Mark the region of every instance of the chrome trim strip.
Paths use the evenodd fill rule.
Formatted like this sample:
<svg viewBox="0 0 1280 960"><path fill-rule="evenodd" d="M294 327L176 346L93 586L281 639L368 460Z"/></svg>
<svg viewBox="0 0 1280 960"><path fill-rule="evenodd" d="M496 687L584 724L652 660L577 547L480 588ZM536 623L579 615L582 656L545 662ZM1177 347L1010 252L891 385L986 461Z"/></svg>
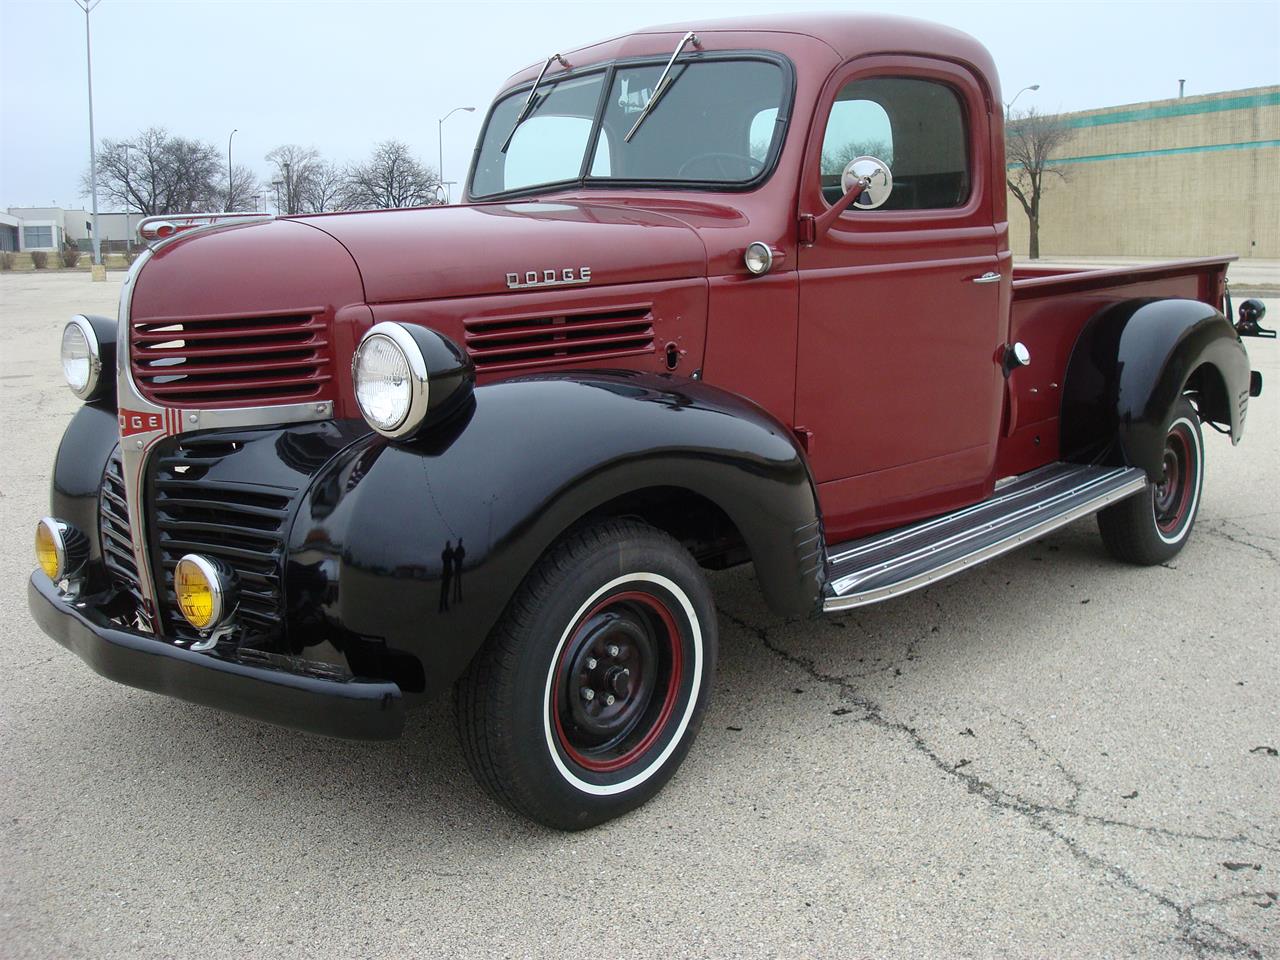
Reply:
<svg viewBox="0 0 1280 960"><path fill-rule="evenodd" d="M973 566L1004 554L1035 538L1143 490L1149 484L1144 473L1136 468L1123 468L1121 472L1131 472L1136 474L1121 486L1091 499L1065 512L1048 517L1026 530L1006 538L902 582L861 593L825 598L823 605L823 612L836 612L877 602L923 588ZM1073 492L1098 485L1092 482ZM1106 477L1114 479L1116 473L1110 473Z"/></svg>
<svg viewBox="0 0 1280 960"><path fill-rule="evenodd" d="M117 410L120 429L120 449L130 531L141 592L151 620L159 633L163 625L156 588L156 577L151 565L143 504L143 478L153 447L165 438L199 430L268 426L332 419L335 405L330 401L241 408L189 409L163 406L143 398L132 376L130 322L133 296L139 274L156 249L175 239L245 223L240 220L234 223L218 223L184 232L142 251L130 269L122 287L117 322Z"/></svg>

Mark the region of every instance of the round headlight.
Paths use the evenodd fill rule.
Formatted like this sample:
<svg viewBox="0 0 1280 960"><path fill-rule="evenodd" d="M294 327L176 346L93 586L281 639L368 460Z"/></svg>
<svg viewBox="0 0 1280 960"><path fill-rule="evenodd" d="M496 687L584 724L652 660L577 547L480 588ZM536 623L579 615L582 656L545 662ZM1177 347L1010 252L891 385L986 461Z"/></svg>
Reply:
<svg viewBox="0 0 1280 960"><path fill-rule="evenodd" d="M429 388L426 361L420 348L407 330L398 323L385 322L374 325L363 338L352 361L356 399L362 414L373 429L386 436L394 438L408 435L419 427L428 408Z"/></svg>
<svg viewBox="0 0 1280 960"><path fill-rule="evenodd" d="M215 627L222 618L225 607L225 585L214 564L204 557L196 554L187 554L178 561L174 573L174 588L179 609L185 619L199 631Z"/></svg>
<svg viewBox="0 0 1280 960"><path fill-rule="evenodd" d="M773 261L773 251L767 244L757 241L749 244L745 251L744 262L748 271L754 275L761 275L765 273L771 268Z"/></svg>
<svg viewBox="0 0 1280 960"><path fill-rule="evenodd" d="M94 393L98 385L102 366L98 339L92 325L84 317L76 316L64 327L61 345L61 361L65 379L75 395L82 399L87 399Z"/></svg>

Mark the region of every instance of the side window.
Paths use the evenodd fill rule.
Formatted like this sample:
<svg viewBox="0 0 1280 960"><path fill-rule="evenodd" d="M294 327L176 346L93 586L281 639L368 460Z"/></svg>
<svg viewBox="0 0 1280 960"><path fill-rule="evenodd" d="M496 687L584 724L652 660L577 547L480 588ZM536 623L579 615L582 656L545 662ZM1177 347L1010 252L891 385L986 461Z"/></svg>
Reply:
<svg viewBox="0 0 1280 960"><path fill-rule="evenodd" d="M847 162L859 156L870 155L883 160L891 170L894 183L890 197L881 209L892 210L941 209L963 206L970 196L971 182L965 113L955 91L943 83L909 78L885 77L853 81L840 90L832 109L824 138L821 162L822 189L827 202L833 204L841 198L841 174Z"/></svg>

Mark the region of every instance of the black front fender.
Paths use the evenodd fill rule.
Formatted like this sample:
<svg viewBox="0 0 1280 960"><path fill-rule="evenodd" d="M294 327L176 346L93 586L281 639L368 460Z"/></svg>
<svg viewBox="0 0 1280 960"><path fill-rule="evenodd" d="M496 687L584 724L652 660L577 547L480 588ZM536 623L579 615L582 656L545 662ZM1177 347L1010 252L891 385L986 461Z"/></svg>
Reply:
<svg viewBox="0 0 1280 960"><path fill-rule="evenodd" d="M1250 375L1248 356L1233 325L1215 308L1195 300L1127 300L1102 311L1085 326L1073 350L1064 382L1061 446L1066 459L1077 461L1109 460L1142 468L1154 479L1161 477L1165 432L1178 398L1190 388L1198 389L1201 417L1223 424L1237 443L1243 435L1249 397Z"/></svg>
<svg viewBox="0 0 1280 960"><path fill-rule="evenodd" d="M815 610L820 592L821 556L817 501L805 460L790 432L753 404L704 383L646 374L580 373L505 381L475 389L474 403L454 421L406 444L371 435L352 445L323 469L300 506L290 538L288 584L291 631L350 650L374 646L396 652L398 684L408 693L434 694L463 672L521 582L539 558L566 529L604 504L645 489L678 488L705 498L725 513L745 539L766 599L777 610L802 616Z"/></svg>

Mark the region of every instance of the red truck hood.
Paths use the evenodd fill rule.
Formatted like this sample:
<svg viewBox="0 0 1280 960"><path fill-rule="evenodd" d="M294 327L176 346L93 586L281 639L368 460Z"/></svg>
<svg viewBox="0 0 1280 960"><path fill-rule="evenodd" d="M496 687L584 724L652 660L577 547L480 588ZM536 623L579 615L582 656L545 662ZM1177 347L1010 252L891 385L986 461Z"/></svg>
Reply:
<svg viewBox="0 0 1280 960"><path fill-rule="evenodd" d="M370 304L491 294L507 291L509 274L563 277L567 269L577 278L588 267L593 286L706 276L707 254L698 233L677 219L642 209L576 201L557 201L473 205L307 216L297 220L328 234L345 246L357 263Z"/></svg>

